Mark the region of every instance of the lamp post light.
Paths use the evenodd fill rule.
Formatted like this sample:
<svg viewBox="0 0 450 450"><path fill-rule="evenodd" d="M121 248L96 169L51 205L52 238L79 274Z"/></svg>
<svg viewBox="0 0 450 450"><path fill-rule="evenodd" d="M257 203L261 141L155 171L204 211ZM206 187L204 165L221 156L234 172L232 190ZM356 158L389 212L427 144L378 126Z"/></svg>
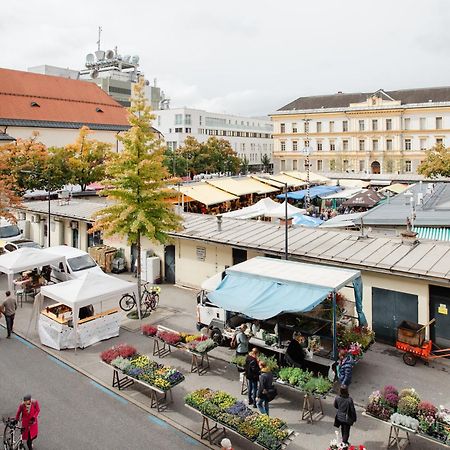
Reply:
<svg viewBox="0 0 450 450"><path fill-rule="evenodd" d="M305 163L306 161L307 186L307 192L305 198L305 210L309 207L311 199L310 198L310 157L311 149L309 139L309 125L310 119L303 119L306 136L305 146L302 151L306 158Z"/></svg>

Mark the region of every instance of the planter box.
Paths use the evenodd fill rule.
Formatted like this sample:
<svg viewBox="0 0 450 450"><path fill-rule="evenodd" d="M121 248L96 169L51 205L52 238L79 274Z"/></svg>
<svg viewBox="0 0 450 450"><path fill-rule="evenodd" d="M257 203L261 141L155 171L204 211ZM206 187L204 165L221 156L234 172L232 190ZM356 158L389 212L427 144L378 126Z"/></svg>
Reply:
<svg viewBox="0 0 450 450"><path fill-rule="evenodd" d="M411 322L405 320L398 326L397 335L397 340L411 345L421 347L425 339L425 328L423 328L423 325Z"/></svg>

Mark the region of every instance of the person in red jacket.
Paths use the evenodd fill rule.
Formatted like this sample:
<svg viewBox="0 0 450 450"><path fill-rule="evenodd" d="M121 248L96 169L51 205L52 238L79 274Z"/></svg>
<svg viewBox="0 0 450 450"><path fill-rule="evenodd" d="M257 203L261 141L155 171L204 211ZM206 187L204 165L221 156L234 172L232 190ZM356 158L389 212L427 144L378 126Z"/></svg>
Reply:
<svg viewBox="0 0 450 450"><path fill-rule="evenodd" d="M22 435L22 439L27 442L28 450L32 450L33 446L33 440L37 438L38 434L38 416L40 412L40 407L38 401L31 398L31 395L25 395L22 402L19 406L16 415L16 420L21 420L23 430Z"/></svg>

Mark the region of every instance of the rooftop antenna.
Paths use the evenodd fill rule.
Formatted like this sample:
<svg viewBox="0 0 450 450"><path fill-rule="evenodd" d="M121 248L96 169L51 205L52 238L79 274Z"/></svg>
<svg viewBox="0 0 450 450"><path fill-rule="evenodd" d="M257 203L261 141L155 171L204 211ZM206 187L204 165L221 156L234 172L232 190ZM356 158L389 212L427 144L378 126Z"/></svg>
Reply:
<svg viewBox="0 0 450 450"><path fill-rule="evenodd" d="M96 42L98 46L98 50L100 50L101 36L102 28L100 25L98 28L98 41Z"/></svg>

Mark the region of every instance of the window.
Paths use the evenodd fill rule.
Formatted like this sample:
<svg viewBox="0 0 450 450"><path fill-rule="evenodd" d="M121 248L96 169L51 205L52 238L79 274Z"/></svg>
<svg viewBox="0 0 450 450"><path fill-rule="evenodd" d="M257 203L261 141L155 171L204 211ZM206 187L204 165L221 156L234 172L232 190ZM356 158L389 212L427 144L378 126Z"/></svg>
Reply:
<svg viewBox="0 0 450 450"><path fill-rule="evenodd" d="M442 129L442 117L436 117L436 129Z"/></svg>
<svg viewBox="0 0 450 450"><path fill-rule="evenodd" d="M420 128L421 130L425 130L426 128L426 118L422 117L419 121L420 121Z"/></svg>
<svg viewBox="0 0 450 450"><path fill-rule="evenodd" d="M392 130L392 119L386 119L386 130Z"/></svg>
<svg viewBox="0 0 450 450"><path fill-rule="evenodd" d="M305 140L304 143L304 147L307 148L310 146L310 142L309 140Z"/></svg>
<svg viewBox="0 0 450 450"><path fill-rule="evenodd" d="M347 140L343 140L343 151L348 151L349 147L349 141Z"/></svg>
<svg viewBox="0 0 450 450"><path fill-rule="evenodd" d="M322 122L317 122L316 125L316 132L320 133L322 130Z"/></svg>
<svg viewBox="0 0 450 450"><path fill-rule="evenodd" d="M349 166L349 161L347 160L343 160L343 170L346 171L348 170Z"/></svg>
<svg viewBox="0 0 450 450"><path fill-rule="evenodd" d="M280 133L285 133L285 123L281 123L280 126Z"/></svg>
<svg viewBox="0 0 450 450"><path fill-rule="evenodd" d="M359 140L359 149L360 151L364 151L365 149L365 141L363 140Z"/></svg>
<svg viewBox="0 0 450 450"><path fill-rule="evenodd" d="M410 173L412 171L412 167L411 162L410 160L406 160L405 163L405 172Z"/></svg>
<svg viewBox="0 0 450 450"><path fill-rule="evenodd" d="M286 143L285 141L281 141L281 151L285 151L286 149Z"/></svg>
<svg viewBox="0 0 450 450"><path fill-rule="evenodd" d="M175 133L182 133L183 129L184 128L179 127L181 128L175 128Z"/></svg>
<svg viewBox="0 0 450 450"><path fill-rule="evenodd" d="M359 172L364 172L365 170L365 161L363 160L359 160Z"/></svg>
<svg viewBox="0 0 450 450"><path fill-rule="evenodd" d="M405 139L404 143L405 145L405 150L409 150L410 152L411 148L411 139Z"/></svg>
<svg viewBox="0 0 450 450"><path fill-rule="evenodd" d="M293 160L292 168L295 172L297 170L298 166L298 162L297 160Z"/></svg>
<svg viewBox="0 0 450 450"><path fill-rule="evenodd" d="M323 169L323 161L321 160L317 160L317 169L318 171L322 171Z"/></svg>
<svg viewBox="0 0 450 450"><path fill-rule="evenodd" d="M202 123L202 116L199 116L199 124L201 127Z"/></svg>
<svg viewBox="0 0 450 450"><path fill-rule="evenodd" d="M332 132L334 132L334 121L330 121L329 124L329 130L330 134Z"/></svg>
<svg viewBox="0 0 450 450"><path fill-rule="evenodd" d="M317 145L317 149L318 151L322 151L323 147L323 146L322 142L318 142Z"/></svg>
<svg viewBox="0 0 450 450"><path fill-rule="evenodd" d="M330 151L335 151L336 148L335 143L334 141L330 141Z"/></svg>
<svg viewBox="0 0 450 450"><path fill-rule="evenodd" d="M348 121L346 120L342 122L342 131L344 132L348 132Z"/></svg>
<svg viewBox="0 0 450 450"><path fill-rule="evenodd" d="M304 122L304 131L305 133L309 132L309 119L305 119Z"/></svg>
<svg viewBox="0 0 450 450"><path fill-rule="evenodd" d="M444 142L443 138L437 138L436 141L436 145L443 145L444 143Z"/></svg>
<svg viewBox="0 0 450 450"><path fill-rule="evenodd" d="M378 121L377 119L373 119L372 122L372 130L374 131L378 130Z"/></svg>
<svg viewBox="0 0 450 450"><path fill-rule="evenodd" d="M410 118L404 118L404 130L410 130L410 124L411 122Z"/></svg>
<svg viewBox="0 0 450 450"><path fill-rule="evenodd" d="M299 151L298 150L298 141L293 141L292 146L292 150L295 152Z"/></svg>
<svg viewBox="0 0 450 450"><path fill-rule="evenodd" d="M191 116L190 114L186 114L185 117L185 125L191 125Z"/></svg>
<svg viewBox="0 0 450 450"><path fill-rule="evenodd" d="M336 169L336 162L333 158L333 160L330 160L329 165L330 171L335 171Z"/></svg>
<svg viewBox="0 0 450 450"><path fill-rule="evenodd" d="M378 140L373 140L372 143L372 150L374 151L378 151Z"/></svg>
<svg viewBox="0 0 450 450"><path fill-rule="evenodd" d="M420 150L423 151L427 150L427 139L425 138L421 138L420 141Z"/></svg>
<svg viewBox="0 0 450 450"><path fill-rule="evenodd" d="M292 123L292 133L297 133L297 123Z"/></svg>
<svg viewBox="0 0 450 450"><path fill-rule="evenodd" d="M285 171L286 169L286 161L284 160L280 160L280 169L281 171Z"/></svg>
<svg viewBox="0 0 450 450"><path fill-rule="evenodd" d="M181 125L182 123L182 114L176 114L175 117L175 125Z"/></svg>
<svg viewBox="0 0 450 450"><path fill-rule="evenodd" d="M191 133L191 128L185 128L185 133Z"/></svg>
<svg viewBox="0 0 450 450"><path fill-rule="evenodd" d="M365 129L365 125L364 120L360 120L358 121L359 127L359 131L364 131Z"/></svg>
<svg viewBox="0 0 450 450"><path fill-rule="evenodd" d="M392 139L387 139L386 142L386 150L392 150L393 148L393 146Z"/></svg>

